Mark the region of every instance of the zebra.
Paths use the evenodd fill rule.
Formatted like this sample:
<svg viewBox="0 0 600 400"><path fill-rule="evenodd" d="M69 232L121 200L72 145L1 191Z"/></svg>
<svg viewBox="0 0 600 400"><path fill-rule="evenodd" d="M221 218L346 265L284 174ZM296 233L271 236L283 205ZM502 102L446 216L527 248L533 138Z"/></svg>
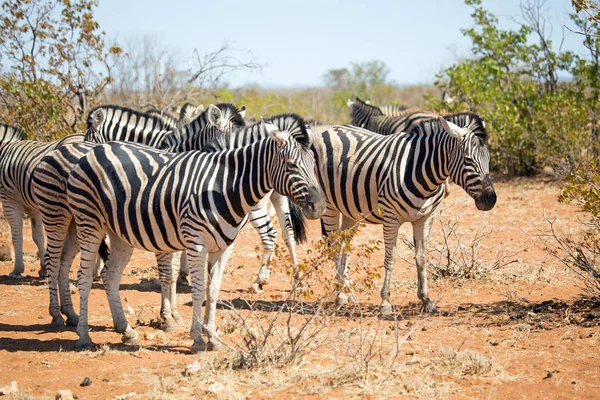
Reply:
<svg viewBox="0 0 600 400"><path fill-rule="evenodd" d="M67 189L69 204L73 211L82 254L78 280L81 307L77 332L79 336L76 348L86 348L92 345L88 330L88 300L91 284L92 261L105 234L109 233L112 249L105 286L111 307L119 313L115 326L125 342L138 337L126 320L118 293L119 277L130 258L134 247L160 253L168 253L186 250L192 278L193 315L190 333L193 339L192 352L220 349L221 345L215 326L216 305L223 271L232 249L232 243L247 219L248 212L273 189L295 201L308 219L318 219L325 211L325 202L316 180L309 136L293 136L267 124L268 138L234 150L207 153L192 151L174 154L136 144L121 142L109 142L96 147L82 157L69 175ZM208 258L208 293L205 289L204 266ZM206 294L206 314L202 324L202 303ZM204 342L203 331L208 335L208 343Z"/></svg>
<svg viewBox="0 0 600 400"><path fill-rule="evenodd" d="M438 115L431 112L413 108L406 109L402 115L398 116L386 116L379 108L369 104L356 97L354 101L348 99L348 107L350 108L352 120L351 125L357 126L384 135L389 135L402 132L406 132L421 121L427 119L434 118Z"/></svg>
<svg viewBox="0 0 600 400"><path fill-rule="evenodd" d="M396 244L400 225L405 222L412 222L418 278L418 296L425 310L434 311L435 306L428 296L426 269L426 245L433 218L433 213L443 198L443 183L449 176L473 198L478 209L485 211L492 209L496 201L496 195L489 174L489 151L487 145L487 133L481 119L475 113L463 113L460 119L464 125L460 127L440 117L423 121L411 131L403 134L383 136L364 129L351 126L324 127L319 132L313 130L313 151L315 155L317 176L327 202L327 209L322 219L323 234L328 235L333 231L350 228L360 219L368 223L383 224L385 251L385 277L381 292L382 303L380 308L382 313L392 312L389 300L391 275L396 263ZM336 279L343 284L347 285L346 258L345 252L336 258ZM342 304L348 301L348 296L341 292L338 296L338 303Z"/></svg>
<svg viewBox="0 0 600 400"><path fill-rule="evenodd" d="M68 283L69 272L72 261L79 251L75 230L66 195L67 176L79 159L97 144L87 141L63 146L43 158L33 172L32 183L33 197L41 212L46 232L48 247L48 255L45 263L49 272L48 280L50 293L50 314L52 318L51 326L57 328L65 325L61 313L67 316L67 325L72 326L77 325L78 317L73 308ZM158 119L147 114L115 106L101 106L92 111L88 119L88 131L84 137L104 142L117 139L128 141L141 140L143 144L150 143L160 145L166 134L175 134L170 131L166 132ZM193 123L189 131L199 136L213 137L222 132L218 129L234 130L239 129L244 122L241 117L235 118L235 106L227 103L209 106L211 120L206 113L201 114ZM173 331L182 321L176 308L175 295L175 281L171 279L170 262L174 263L174 271L179 269L179 257L161 256L157 261L161 283L162 300L161 315L166 331ZM154 126L155 130L148 129L142 134L132 121L140 121L144 127ZM60 307L57 291L57 284L60 295ZM227 118L228 122L221 121L221 118Z"/></svg>
<svg viewBox="0 0 600 400"><path fill-rule="evenodd" d="M26 212L31 217L32 234L33 240L37 247L40 261L40 269L37 274L43 278L46 274L45 262L44 232L40 210L32 197L32 174L34 169L45 155L55 149L70 143L82 142L83 134L73 134L52 142L42 142L31 140L17 140L24 136L21 131L11 127L2 131L6 135L6 140L2 140L0 150L0 200L3 206L4 214L10 224L12 240L15 256L14 270L8 276L14 279L21 279L24 272L23 251L23 213Z"/></svg>
<svg viewBox="0 0 600 400"><path fill-rule="evenodd" d="M265 120L252 125L231 135L222 135L219 139L215 139L205 147L205 151L212 151L216 145L222 149L231 149L245 146L268 136L265 121L276 126L279 130L284 131L293 136L304 137L310 134L310 130L302 117L296 114L287 113L272 116ZM250 288L251 292L258 293L263 291L263 287L267 284L270 274L270 263L277 237L277 233L270 220L266 205L267 195L249 215L249 220L259 233L263 247L263 252L259 272L255 281ZM301 212L294 203L289 203L287 198L274 191L270 197L277 213L283 234L283 238L289 251L293 265L298 264L295 248L296 242L301 243L306 241L306 228Z"/></svg>
<svg viewBox="0 0 600 400"><path fill-rule="evenodd" d="M375 106L381 111L383 115L391 117L398 117L403 116L410 112L422 111L418 108L412 108L407 106L395 104L385 104L383 105ZM363 102L368 105L373 105L370 99ZM350 103L353 101L349 98L348 102ZM356 99L361 100L357 97Z"/></svg>

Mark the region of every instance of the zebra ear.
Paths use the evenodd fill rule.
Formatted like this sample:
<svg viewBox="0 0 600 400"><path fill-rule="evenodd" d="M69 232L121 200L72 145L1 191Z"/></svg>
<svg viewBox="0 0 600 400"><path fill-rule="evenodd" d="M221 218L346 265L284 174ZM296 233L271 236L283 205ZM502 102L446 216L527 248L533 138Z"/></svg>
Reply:
<svg viewBox="0 0 600 400"><path fill-rule="evenodd" d="M243 106L239 109L238 114L242 117L240 118L244 118L246 111L246 109L245 105Z"/></svg>
<svg viewBox="0 0 600 400"><path fill-rule="evenodd" d="M279 146L283 145L286 141L288 139L289 133L285 131L281 131L277 126L271 123L262 121L266 124L265 125L266 131L270 138L276 142Z"/></svg>
<svg viewBox="0 0 600 400"><path fill-rule="evenodd" d="M347 105L350 109L354 104L353 100L349 99L347 101Z"/></svg>
<svg viewBox="0 0 600 400"><path fill-rule="evenodd" d="M93 129L98 129L99 126L104 122L105 118L105 114L102 109L97 109L92 116L92 122L91 124Z"/></svg>
<svg viewBox="0 0 600 400"><path fill-rule="evenodd" d="M371 99L366 99L364 103L368 105L371 105Z"/></svg>
<svg viewBox="0 0 600 400"><path fill-rule="evenodd" d="M203 104L199 104L196 109L197 112L200 113L204 111L204 109L205 109Z"/></svg>
<svg viewBox="0 0 600 400"><path fill-rule="evenodd" d="M207 112L207 119L210 124L214 126L220 126L220 119L222 118L222 114L220 109L214 105L210 103L206 112Z"/></svg>
<svg viewBox="0 0 600 400"><path fill-rule="evenodd" d="M451 122L447 121L442 117L440 116L438 119L441 125L446 132L451 136L459 140L460 141L462 141L465 135L467 134L468 130L465 128L460 127Z"/></svg>

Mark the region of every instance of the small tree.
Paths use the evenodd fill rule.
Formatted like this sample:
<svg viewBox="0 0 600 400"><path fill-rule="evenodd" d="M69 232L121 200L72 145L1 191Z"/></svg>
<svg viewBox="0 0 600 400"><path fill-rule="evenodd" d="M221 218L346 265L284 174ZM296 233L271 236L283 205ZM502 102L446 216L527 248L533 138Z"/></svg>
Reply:
<svg viewBox="0 0 600 400"><path fill-rule="evenodd" d="M359 96L363 98L373 98L378 88L387 85L387 78L389 74L389 70L383 62L378 60L359 63L351 63L350 68L331 69L323 76L326 86L333 88L336 92L336 102L345 103L347 99L355 96Z"/></svg>
<svg viewBox="0 0 600 400"><path fill-rule="evenodd" d="M95 0L8 0L1 3L2 13L0 17L0 114L4 121L18 125L30 136L47 139L83 130L88 109L92 106L97 96L111 80L109 60L110 56L118 56L122 50L116 45L105 51L104 36L92 14L97 4Z"/></svg>

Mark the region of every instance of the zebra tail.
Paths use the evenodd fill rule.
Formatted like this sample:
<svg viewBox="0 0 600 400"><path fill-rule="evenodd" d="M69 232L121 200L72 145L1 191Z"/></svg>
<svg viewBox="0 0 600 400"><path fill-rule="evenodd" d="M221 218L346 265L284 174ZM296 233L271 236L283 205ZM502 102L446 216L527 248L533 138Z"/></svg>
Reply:
<svg viewBox="0 0 600 400"><path fill-rule="evenodd" d="M103 239L100 245L99 250L99 255L102 259L105 264L106 264L110 251L105 239Z"/></svg>
<svg viewBox="0 0 600 400"><path fill-rule="evenodd" d="M304 217L301 210L297 205L290 201L290 217L292 226L294 233L295 239L298 244L307 243L306 228L306 223Z"/></svg>

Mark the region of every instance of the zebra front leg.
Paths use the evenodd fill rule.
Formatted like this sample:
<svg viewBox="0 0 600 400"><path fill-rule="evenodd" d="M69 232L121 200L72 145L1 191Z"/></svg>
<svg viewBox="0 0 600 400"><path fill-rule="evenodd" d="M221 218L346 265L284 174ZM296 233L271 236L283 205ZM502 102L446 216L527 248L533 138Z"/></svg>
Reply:
<svg viewBox="0 0 600 400"><path fill-rule="evenodd" d="M253 227L257 230L260 237L263 248L259 272L256 280L251 286L250 291L254 293L259 293L263 291L263 286L267 284L270 274L271 261L278 233L274 227L270 219L267 208L268 202L267 203L268 198L264 197L258 204L249 214L249 220Z"/></svg>
<svg viewBox="0 0 600 400"><path fill-rule="evenodd" d="M192 321L190 330L190 334L194 342L190 349L193 354L207 350L207 345L202 336L202 306L206 294L205 277L205 267L207 250L203 245L197 244L188 245L187 252L188 265L190 270L192 291L193 313Z"/></svg>
<svg viewBox="0 0 600 400"><path fill-rule="evenodd" d="M123 309L119 291L119 287L123 271L127 265L133 253L133 247L121 239L117 235L110 233L111 250L106 267L103 270L101 275L103 280L113 320L115 331L122 334L122 342L129 344L137 343L139 339L137 332L129 325Z"/></svg>
<svg viewBox="0 0 600 400"><path fill-rule="evenodd" d="M208 280L208 287L205 319L204 328L208 334L208 339L207 351L217 351L222 349L222 344L217 334L216 323L216 307L219 295L223 273L234 246L231 244L223 252L211 253L208 254L208 269L209 273Z"/></svg>
<svg viewBox="0 0 600 400"><path fill-rule="evenodd" d="M167 332L174 332L177 328L177 324L173 316L174 302L176 305L176 278L179 271L179 267L181 252L175 253L157 253L156 257L161 288L161 311L160 311L163 329Z"/></svg>
<svg viewBox="0 0 600 400"><path fill-rule="evenodd" d="M418 281L418 298L422 301L423 310L427 312L437 312L435 304L429 299L428 294L427 269L426 270L427 256L427 243L433 219L432 214L422 219L412 223L413 227L413 231L415 248L415 259L417 267Z"/></svg>
<svg viewBox="0 0 600 400"><path fill-rule="evenodd" d="M381 314L388 314L392 312L392 307L389 301L390 293L390 287L391 277L397 261L397 244L398 232L401 224L396 217L386 215L384 219L383 229L385 250L384 267L385 271L384 280L381 291L381 297L382 301L380 307Z"/></svg>
<svg viewBox="0 0 600 400"><path fill-rule="evenodd" d="M176 284L179 286L186 287L184 286L189 286L188 277L190 275L187 260L187 256L185 252L185 251L181 254L179 274L178 275Z"/></svg>
<svg viewBox="0 0 600 400"><path fill-rule="evenodd" d="M172 279L170 295L170 300L171 312L172 316L176 323L180 326L184 326L185 322L178 311L177 304L177 286L179 283L179 277L181 277L181 265L185 262L187 270L187 251L184 251L175 253L174 258L172 262ZM186 279L187 287L189 284ZM187 273L189 276L189 269Z"/></svg>
<svg viewBox="0 0 600 400"><path fill-rule="evenodd" d="M38 271L38 275L43 278L47 275L45 263L45 241L43 224L41 214L38 210L27 210L31 220L32 234L32 238L38 250L38 254L40 261L40 270Z"/></svg>
<svg viewBox="0 0 600 400"><path fill-rule="evenodd" d="M357 301L356 297L353 293L352 288L352 282L349 277L347 261L347 247L346 243L342 243L339 254L335 256L336 272L336 278L340 285L340 291L337 297L337 305L343 305L349 302L356 303ZM350 230L357 222L357 221L342 215L341 226L341 230ZM354 236L347 236L348 246Z"/></svg>
<svg viewBox="0 0 600 400"><path fill-rule="evenodd" d="M98 251L103 234L99 232L84 228L78 228L78 239L81 246L81 263L78 272L78 286L80 301L80 316L76 331L80 339L76 343L76 349L86 349L91 347L92 343L89 333L88 312L89 295L93 281L93 270Z"/></svg>
<svg viewBox="0 0 600 400"><path fill-rule="evenodd" d="M23 214L24 210L21 203L10 201L3 201L3 206L4 214L9 223L11 231L11 237L14 251L15 259L14 267L12 272L10 272L9 277L15 279L22 279L22 275L24 272L23 249Z"/></svg>
<svg viewBox="0 0 600 400"><path fill-rule="evenodd" d="M296 241L296 236L294 231L294 227L291 216L289 202L288 198L274 191L271 196L271 200L277 213L278 218L284 241L287 247L294 266L297 266L297 256L295 251ZM297 227L297 229L305 230L305 226Z"/></svg>

